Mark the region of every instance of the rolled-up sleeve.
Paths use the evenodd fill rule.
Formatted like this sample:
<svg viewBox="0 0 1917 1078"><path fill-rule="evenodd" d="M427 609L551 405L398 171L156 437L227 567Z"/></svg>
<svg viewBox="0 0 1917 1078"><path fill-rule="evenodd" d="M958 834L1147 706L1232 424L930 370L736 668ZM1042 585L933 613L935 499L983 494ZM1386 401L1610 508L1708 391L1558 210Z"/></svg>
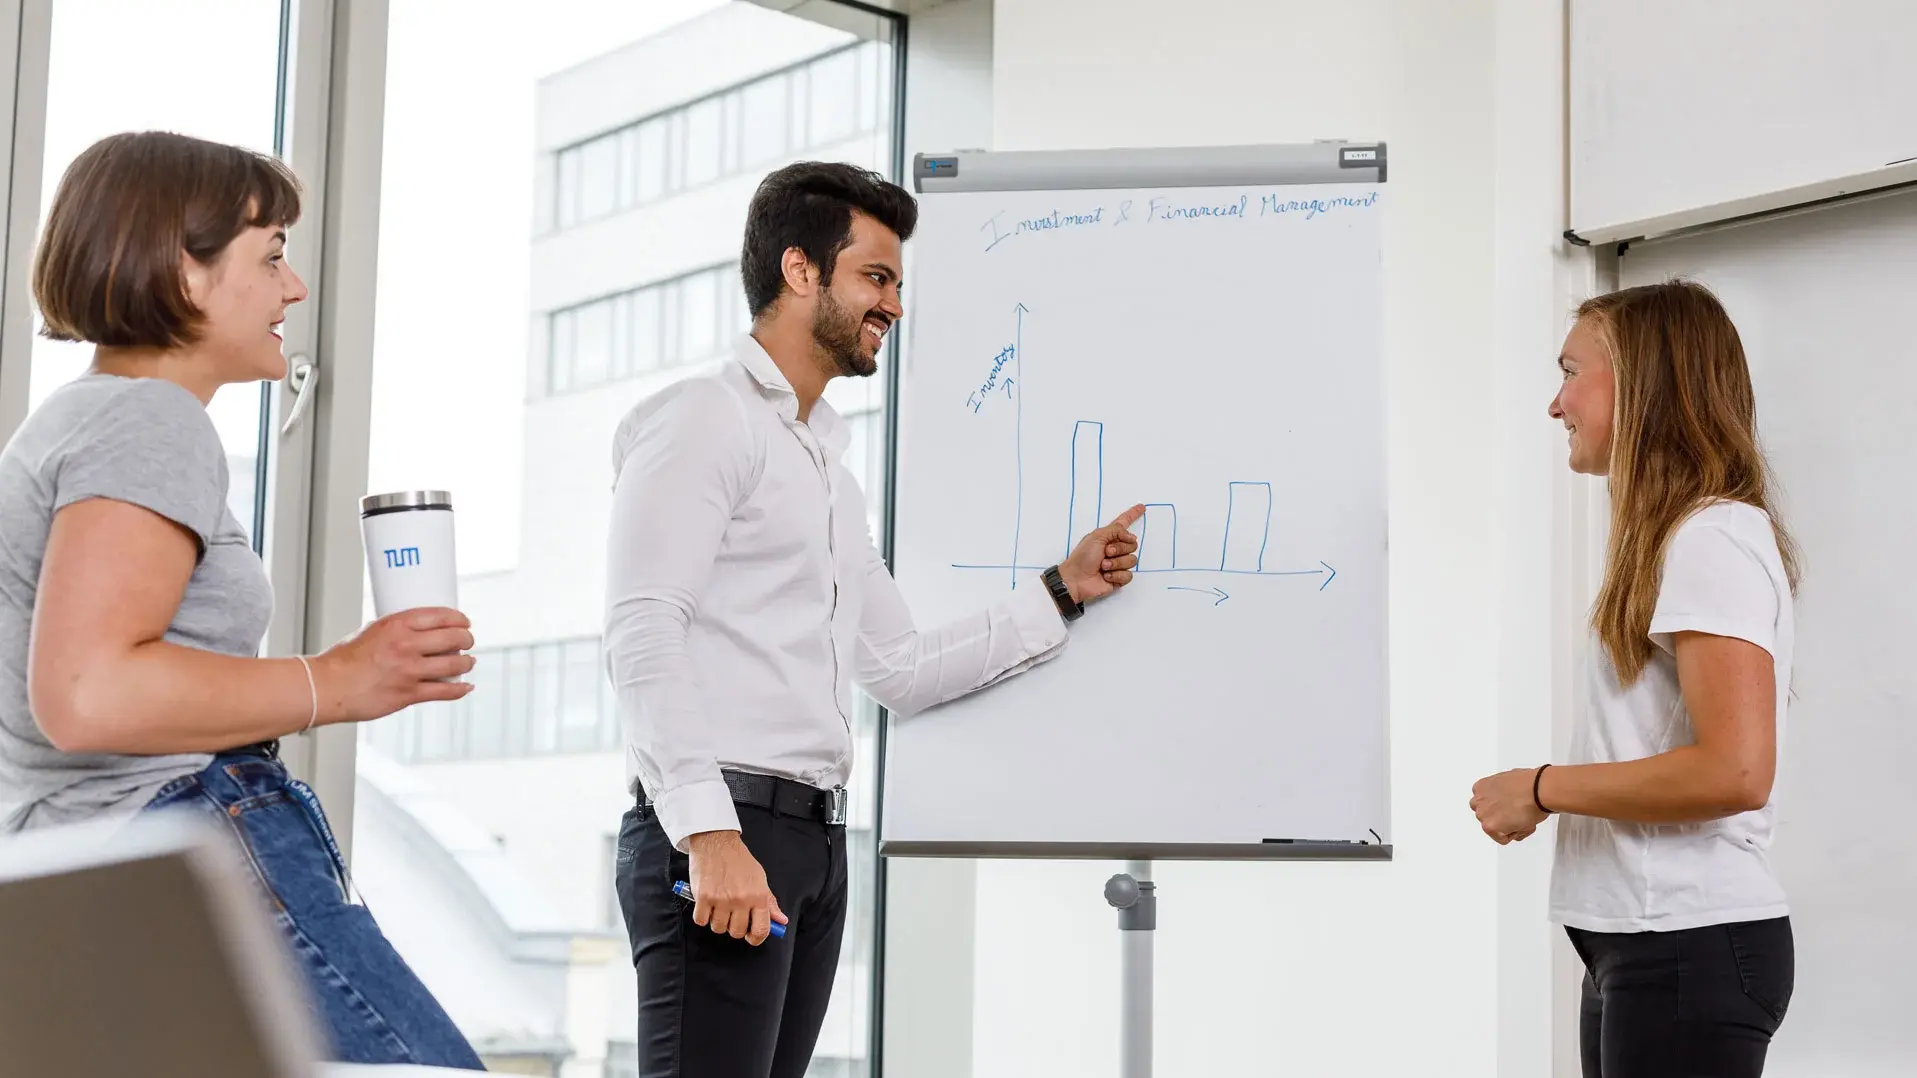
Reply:
<svg viewBox="0 0 1917 1078"><path fill-rule="evenodd" d="M648 399L622 423L614 448L616 473L609 526L605 620L606 662L625 734L669 840L683 853L690 834L739 829L738 818L720 770L707 715L702 715L686 640L738 499L750 485L753 443L738 401L724 384L702 379L683 382Z"/></svg>

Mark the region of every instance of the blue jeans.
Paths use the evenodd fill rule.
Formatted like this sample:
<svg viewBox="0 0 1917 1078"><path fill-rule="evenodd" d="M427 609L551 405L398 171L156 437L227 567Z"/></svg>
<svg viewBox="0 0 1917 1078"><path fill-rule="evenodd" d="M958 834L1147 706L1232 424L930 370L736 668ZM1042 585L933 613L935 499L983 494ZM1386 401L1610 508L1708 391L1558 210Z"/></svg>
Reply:
<svg viewBox="0 0 1917 1078"><path fill-rule="evenodd" d="M344 862L316 798L308 787L289 776L280 762L258 754L219 754L207 768L162 787L145 811L196 811L218 822L237 842L305 980L309 1004L337 1062L372 1064L400 1063L483 1070L483 1063L443 1009L386 939L367 909L350 898Z"/></svg>

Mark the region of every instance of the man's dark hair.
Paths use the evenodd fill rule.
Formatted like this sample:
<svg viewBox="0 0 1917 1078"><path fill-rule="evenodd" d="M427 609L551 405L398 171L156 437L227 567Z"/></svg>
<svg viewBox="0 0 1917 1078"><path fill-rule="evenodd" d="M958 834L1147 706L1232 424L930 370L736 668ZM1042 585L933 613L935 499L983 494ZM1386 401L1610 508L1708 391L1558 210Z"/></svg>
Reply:
<svg viewBox="0 0 1917 1078"><path fill-rule="evenodd" d="M850 242L853 212L863 212L898 235L902 242L910 239L916 227L918 208L911 194L872 171L844 163L799 162L770 173L760 184L749 207L740 267L749 311L755 319L775 302L784 287L782 262L785 251L797 247L820 272L822 285L830 285L836 258Z"/></svg>

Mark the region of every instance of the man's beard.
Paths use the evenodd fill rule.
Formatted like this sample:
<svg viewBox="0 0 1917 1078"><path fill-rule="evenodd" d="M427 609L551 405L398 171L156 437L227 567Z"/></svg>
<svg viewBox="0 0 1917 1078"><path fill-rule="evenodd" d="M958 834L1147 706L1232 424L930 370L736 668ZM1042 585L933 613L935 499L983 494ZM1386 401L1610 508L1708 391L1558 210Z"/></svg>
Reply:
<svg viewBox="0 0 1917 1078"><path fill-rule="evenodd" d="M863 316L855 314L836 300L828 288L821 292L812 328L815 345L834 365L838 374L850 377L870 377L877 372L876 359L863 353Z"/></svg>

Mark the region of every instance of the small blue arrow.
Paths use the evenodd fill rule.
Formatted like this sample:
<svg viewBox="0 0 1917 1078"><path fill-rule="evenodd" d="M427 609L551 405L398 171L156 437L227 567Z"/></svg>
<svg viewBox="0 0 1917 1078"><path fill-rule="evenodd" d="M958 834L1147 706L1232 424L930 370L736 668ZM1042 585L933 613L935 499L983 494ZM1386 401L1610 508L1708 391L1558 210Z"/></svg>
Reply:
<svg viewBox="0 0 1917 1078"><path fill-rule="evenodd" d="M1329 570L1331 575L1323 582L1318 590L1322 592L1337 575L1337 570L1321 560L1320 564L1327 570Z"/></svg>
<svg viewBox="0 0 1917 1078"><path fill-rule="evenodd" d="M1217 597L1213 604L1215 607L1230 598L1229 594L1218 588L1205 589L1173 586L1166 589L1172 591L1182 591L1213 595Z"/></svg>

